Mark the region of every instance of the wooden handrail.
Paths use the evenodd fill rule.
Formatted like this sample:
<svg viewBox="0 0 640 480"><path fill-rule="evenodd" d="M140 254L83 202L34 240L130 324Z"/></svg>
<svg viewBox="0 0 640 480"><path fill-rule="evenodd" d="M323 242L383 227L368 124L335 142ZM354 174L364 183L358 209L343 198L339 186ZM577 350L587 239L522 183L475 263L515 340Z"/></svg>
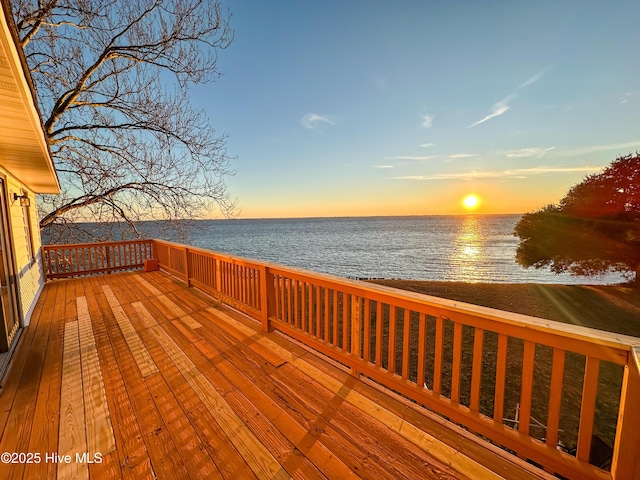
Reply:
<svg viewBox="0 0 640 480"><path fill-rule="evenodd" d="M133 240L129 241L85 243L78 244L42 245L42 251L45 279L64 278L105 273L143 268L144 260L152 258L153 254L152 250L153 244L151 240Z"/></svg>
<svg viewBox="0 0 640 480"><path fill-rule="evenodd" d="M249 259L154 239L150 247L162 270L244 312L261 322L263 330L279 330L350 368L354 376L361 374L429 408L554 473L571 478L626 480L640 477L640 410L636 406L640 390L640 340L636 338L424 295L383 286ZM620 403L610 472L591 464L592 433L595 429L596 399L604 387L599 380L602 372L614 371L621 364L621 392L604 392ZM557 448L558 439L571 434L561 422L564 403L580 414L575 426L576 455L565 453ZM540 378L544 378L549 392L545 405L540 405ZM543 368L538 361L540 352L546 352L549 359ZM517 400L516 421L503 418L512 415ZM566 381L578 378L573 387L567 388ZM513 399L515 377L520 385ZM72 245L58 248L79 249ZM540 424L546 433L540 435Z"/></svg>
<svg viewBox="0 0 640 480"><path fill-rule="evenodd" d="M399 307L413 309L425 306L469 316L468 321L474 322L478 327L485 322L495 322L536 332L558 334L564 338L581 341L609 348L618 348L623 351L617 363L626 364L628 354L631 350L631 346L638 342L638 338L616 333L529 316L422 294L377 284L321 273L266 262L189 246L189 252L211 257L223 261L232 262L237 265L259 269L264 267L272 275L294 276L301 281L310 282L328 288L339 287L340 290L352 295L360 294L366 296L380 296L384 302L395 302ZM176 243L154 239L154 244L168 246L182 250L186 246Z"/></svg>

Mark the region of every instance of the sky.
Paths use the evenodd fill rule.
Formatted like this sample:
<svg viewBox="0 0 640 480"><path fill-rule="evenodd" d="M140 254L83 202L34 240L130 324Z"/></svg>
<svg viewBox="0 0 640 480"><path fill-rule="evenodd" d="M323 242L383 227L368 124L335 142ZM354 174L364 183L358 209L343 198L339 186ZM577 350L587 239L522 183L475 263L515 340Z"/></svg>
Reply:
<svg viewBox="0 0 640 480"><path fill-rule="evenodd" d="M640 16L640 2L544 1L340 1L222 0L231 13L235 39L229 48L219 53L218 66L223 75L217 82L192 88L192 101L206 111L218 133L228 135L227 149L237 173L227 181L231 195L238 200L238 218L459 214L465 211L461 201L469 193L481 198L477 213L525 213L559 201L570 187L622 155L640 150L640 31L635 23Z"/></svg>

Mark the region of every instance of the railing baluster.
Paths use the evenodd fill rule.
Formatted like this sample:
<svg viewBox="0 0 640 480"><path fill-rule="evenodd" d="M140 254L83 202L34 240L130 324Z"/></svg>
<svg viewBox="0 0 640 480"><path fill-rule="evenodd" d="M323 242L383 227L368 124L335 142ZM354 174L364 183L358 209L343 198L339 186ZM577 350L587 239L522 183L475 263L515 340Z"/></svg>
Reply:
<svg viewBox="0 0 640 480"><path fill-rule="evenodd" d="M410 315L411 313L409 309L405 308L404 310L403 325L403 346L402 369L402 378L407 379L409 378L409 370L410 348Z"/></svg>
<svg viewBox="0 0 640 480"><path fill-rule="evenodd" d="M333 302L332 321L333 331L332 344L337 347L338 345L338 292L334 288L333 293Z"/></svg>
<svg viewBox="0 0 640 480"><path fill-rule="evenodd" d="M375 354L375 362L378 367L382 367L383 365L382 359L383 339L383 303L378 300L376 308L376 331Z"/></svg>
<svg viewBox="0 0 640 480"><path fill-rule="evenodd" d="M434 370L433 385L433 392L437 394L441 393L442 360L443 355L444 333L443 316L437 316L436 319L435 344Z"/></svg>
<svg viewBox="0 0 640 480"><path fill-rule="evenodd" d="M590 453L597 391L598 387L598 378L600 361L596 358L588 356L586 358L582 397L578 435L577 454L577 458L584 461L588 461Z"/></svg>
<svg viewBox="0 0 640 480"><path fill-rule="evenodd" d="M308 286L306 282L302 281L300 284L300 322L301 320L300 328L305 332L309 333L309 325L307 311L307 286Z"/></svg>
<svg viewBox="0 0 640 480"><path fill-rule="evenodd" d="M451 378L451 400L456 403L460 403L460 390L462 350L462 324L456 321L454 324L453 351L452 369Z"/></svg>
<svg viewBox="0 0 640 480"><path fill-rule="evenodd" d="M362 330L361 325L361 298L353 295L351 305L351 339L350 352L358 356L362 355L361 354L360 346L361 348L361 334Z"/></svg>
<svg viewBox="0 0 640 480"><path fill-rule="evenodd" d="M303 325L302 320L300 313L300 282L297 280L293 280L293 288L292 290L294 306L293 307L293 314L294 324L298 329L303 329Z"/></svg>
<svg viewBox="0 0 640 480"><path fill-rule="evenodd" d="M505 387L506 365L507 353L508 337L503 334L498 334L498 345L496 369L496 374L494 400L494 421L501 424L503 423L504 411L504 395Z"/></svg>
<svg viewBox="0 0 640 480"><path fill-rule="evenodd" d="M320 286L315 286L315 299L314 304L316 312L315 311L316 317L316 323L315 334L317 338L322 338L321 312L322 308L322 290Z"/></svg>
<svg viewBox="0 0 640 480"><path fill-rule="evenodd" d="M324 341L330 344L330 338L329 334L330 330L330 310L329 312L330 304L330 291L328 288L324 288Z"/></svg>
<svg viewBox="0 0 640 480"><path fill-rule="evenodd" d="M343 339L342 346L343 350L348 351L349 349L349 337L350 339L349 330L349 296L344 291L342 295L343 301L343 308L342 313L343 313L342 317L343 321L342 325L343 327Z"/></svg>
<svg viewBox="0 0 640 480"><path fill-rule="evenodd" d="M371 340L371 302L368 298L364 298L364 311L363 315L364 327L364 347L363 358L366 362L370 362Z"/></svg>
<svg viewBox="0 0 640 480"><path fill-rule="evenodd" d="M483 341L484 333L483 329L477 328L474 331L474 344L473 353L472 376L471 384L470 407L471 411L475 412L479 412L481 385L481 380L483 353Z"/></svg>
<svg viewBox="0 0 640 480"><path fill-rule="evenodd" d="M525 340L524 345L522 373L521 382L520 408L518 430L522 433L529 435L531 409L533 390L533 377L535 362L535 343Z"/></svg>
<svg viewBox="0 0 640 480"><path fill-rule="evenodd" d="M420 313L419 316L418 345L417 375L417 382L418 386L423 387L425 384L425 378L426 334L426 313Z"/></svg>
<svg viewBox="0 0 640 480"><path fill-rule="evenodd" d="M396 330L397 308L394 306L390 306L389 315L389 325L388 348L388 364L387 368L390 373L396 373Z"/></svg>
<svg viewBox="0 0 640 480"><path fill-rule="evenodd" d="M560 414L565 360L565 351L556 347L553 351L552 370L550 386L550 392L548 410L548 415L546 437L546 443L555 449L559 439L558 434Z"/></svg>

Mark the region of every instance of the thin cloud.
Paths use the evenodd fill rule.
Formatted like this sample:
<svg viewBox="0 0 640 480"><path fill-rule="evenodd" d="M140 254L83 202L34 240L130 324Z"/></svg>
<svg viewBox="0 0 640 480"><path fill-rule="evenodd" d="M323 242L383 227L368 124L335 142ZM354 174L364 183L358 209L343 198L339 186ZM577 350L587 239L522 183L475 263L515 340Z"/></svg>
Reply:
<svg viewBox="0 0 640 480"><path fill-rule="evenodd" d="M422 125L424 128L428 128L432 126L435 115L423 114L422 116L421 114L422 121Z"/></svg>
<svg viewBox="0 0 640 480"><path fill-rule="evenodd" d="M374 168L379 169L390 169L395 167L392 165L374 165Z"/></svg>
<svg viewBox="0 0 640 480"><path fill-rule="evenodd" d="M311 113L302 117L300 121L301 125L305 128L310 129L316 129L323 124L327 124L334 125L334 123L326 117L324 116L313 113Z"/></svg>
<svg viewBox="0 0 640 480"><path fill-rule="evenodd" d="M554 69L554 67L553 66L545 69L539 73L531 77L523 83L517 87L519 88L517 89L521 89L531 85L535 83L541 79L543 77L550 71Z"/></svg>
<svg viewBox="0 0 640 480"><path fill-rule="evenodd" d="M541 166L525 169L516 169L500 171L475 171L455 173L428 175L419 175L413 176L393 177L394 179L407 180L463 180L484 179L501 178L508 177L525 178L529 175L538 175L552 173L563 173L578 172L589 173L599 171L602 167L589 166L571 167L549 166Z"/></svg>
<svg viewBox="0 0 640 480"><path fill-rule="evenodd" d="M518 89L520 89L526 87L535 83L543 77L546 72L542 72L536 75L535 75L527 80L518 87Z"/></svg>
<svg viewBox="0 0 640 480"><path fill-rule="evenodd" d="M531 158L529 157L541 158L548 152L553 150L557 147L553 146L548 148L532 147L525 148L514 150L510 150L502 152L509 158Z"/></svg>
<svg viewBox="0 0 640 480"><path fill-rule="evenodd" d="M435 156L397 156L395 157L386 157L385 160L405 160L420 161L429 160L433 158L435 158Z"/></svg>
<svg viewBox="0 0 640 480"><path fill-rule="evenodd" d="M613 150L626 150L635 148L640 147L640 140L629 142L616 144L598 145L575 149L562 152L565 155L575 156L580 155L597 152Z"/></svg>
<svg viewBox="0 0 640 480"><path fill-rule="evenodd" d="M625 98L620 101L619 104L624 104L628 102L633 97L637 95L637 93L635 92L628 92L625 94Z"/></svg>
<svg viewBox="0 0 640 480"><path fill-rule="evenodd" d="M454 159L470 158L479 156L477 155L479 154L461 153L459 154L457 154L449 155L449 158Z"/></svg>
<svg viewBox="0 0 640 480"><path fill-rule="evenodd" d="M474 123L466 128L472 128L498 116L502 115L507 112L510 108L509 104L512 100L516 98L517 94L513 94L500 101L495 103L492 107L492 112L480 120Z"/></svg>
<svg viewBox="0 0 640 480"><path fill-rule="evenodd" d="M423 148L428 148L434 146L434 144L432 143L427 143L423 144L418 145Z"/></svg>

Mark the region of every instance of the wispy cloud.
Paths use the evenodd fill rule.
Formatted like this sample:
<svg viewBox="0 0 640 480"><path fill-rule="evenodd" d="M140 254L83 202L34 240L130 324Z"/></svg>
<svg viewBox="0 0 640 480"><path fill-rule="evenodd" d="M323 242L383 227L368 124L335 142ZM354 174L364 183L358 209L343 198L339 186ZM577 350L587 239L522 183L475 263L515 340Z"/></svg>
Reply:
<svg viewBox="0 0 640 480"><path fill-rule="evenodd" d="M526 87L535 83L543 77L546 72L542 72L538 74L531 77L519 86L518 89L520 89Z"/></svg>
<svg viewBox="0 0 640 480"><path fill-rule="evenodd" d="M500 101L495 103L492 107L491 113L487 115L480 120L474 123L466 128L472 128L485 122L491 119L501 115L507 112L510 108L509 103L518 96L516 94L512 94Z"/></svg>
<svg viewBox="0 0 640 480"><path fill-rule="evenodd" d="M426 143L424 144L420 144L419 146L423 148L428 148L434 146L434 143Z"/></svg>
<svg viewBox="0 0 640 480"><path fill-rule="evenodd" d="M422 125L424 128L428 128L432 126L435 115L426 114L422 114L421 116L422 120Z"/></svg>
<svg viewBox="0 0 640 480"><path fill-rule="evenodd" d="M547 73L555 68L556 67L552 66L547 68L535 75L531 77L524 82L520 85L519 84L518 89L521 89L531 85L537 82L538 81L547 74Z"/></svg>
<svg viewBox="0 0 640 480"><path fill-rule="evenodd" d="M385 160L405 160L420 161L429 160L433 158L435 158L435 156L397 156L395 157L386 157Z"/></svg>
<svg viewBox="0 0 640 480"><path fill-rule="evenodd" d="M626 151L628 152L619 152L622 153L627 153L632 149L640 147L640 140L636 141L615 144L597 145L581 148L565 151L561 152L565 155L572 155L570 156L582 155L590 153L613 150Z"/></svg>
<svg viewBox="0 0 640 480"><path fill-rule="evenodd" d="M334 125L334 123L325 116L319 115L314 113L310 113L302 117L300 121L301 125L305 128L310 129L316 129L323 124L327 124Z"/></svg>
<svg viewBox="0 0 640 480"><path fill-rule="evenodd" d="M637 92L628 92L624 95L626 96L620 101L619 100L619 104L624 104L628 102L633 97L637 95Z"/></svg>
<svg viewBox="0 0 640 480"><path fill-rule="evenodd" d="M541 158L548 152L553 150L557 147L554 146L546 148L536 147L531 147L513 150L502 151L507 157L512 158L531 158L529 157Z"/></svg>
<svg viewBox="0 0 640 480"><path fill-rule="evenodd" d="M393 177L394 179L407 180L464 180L485 179L509 177L524 178L531 175L538 175L552 173L563 173L578 172L589 173L601 170L603 167L587 166L572 167L552 166L540 166L524 169L515 169L499 171L474 171L427 175L421 175L397 177Z"/></svg>
<svg viewBox="0 0 640 480"><path fill-rule="evenodd" d="M460 154L455 154L449 155L449 158L454 159L470 158L479 156L477 155L479 154L462 153L458 153Z"/></svg>
<svg viewBox="0 0 640 480"><path fill-rule="evenodd" d="M395 167L392 165L374 165L373 167L377 169L390 169Z"/></svg>

